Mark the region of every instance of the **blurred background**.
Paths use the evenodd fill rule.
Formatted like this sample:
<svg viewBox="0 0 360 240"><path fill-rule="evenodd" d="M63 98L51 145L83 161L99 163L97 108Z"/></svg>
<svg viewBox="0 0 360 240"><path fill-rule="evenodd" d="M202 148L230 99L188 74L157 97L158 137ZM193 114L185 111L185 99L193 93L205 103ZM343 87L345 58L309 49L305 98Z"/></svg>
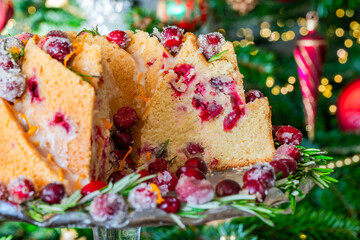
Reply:
<svg viewBox="0 0 360 240"><path fill-rule="evenodd" d="M78 31L98 25L101 33L106 34L115 29L140 29L152 32L154 27L160 28L173 24L197 34L218 31L234 44L241 73L245 76L245 89L259 89L268 97L272 108L272 117L273 125L291 125L302 130L307 136L301 145L326 149L335 159L327 166L335 169L334 177L340 181L326 190L315 189L299 204L295 214L280 216L274 219L275 228L271 228L254 218L236 219L198 227L189 227L184 231L176 227L146 228L142 229L142 239L319 239L358 239L360 231L359 213L360 207L360 76L360 0L158 0L12 0L1 0L0 5L0 30L2 36L15 35L24 31L42 34L54 29ZM13 235L14 239L92 239L91 229L42 229L22 223L0 222L0 236Z"/></svg>

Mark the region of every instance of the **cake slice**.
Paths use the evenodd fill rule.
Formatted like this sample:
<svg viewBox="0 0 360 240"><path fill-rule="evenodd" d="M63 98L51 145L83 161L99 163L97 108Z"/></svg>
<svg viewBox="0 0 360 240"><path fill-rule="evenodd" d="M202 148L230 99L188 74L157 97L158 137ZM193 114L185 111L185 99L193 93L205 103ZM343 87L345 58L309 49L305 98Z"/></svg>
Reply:
<svg viewBox="0 0 360 240"><path fill-rule="evenodd" d="M0 163L2 167L0 170L0 180L7 184L12 180L20 176L24 176L33 180L36 188L38 190L49 183L56 181L61 181L62 177L57 167L49 162L36 150L34 145L28 140L29 134L25 132L14 114L16 114L9 103L0 98L0 152L1 150L0 159Z"/></svg>

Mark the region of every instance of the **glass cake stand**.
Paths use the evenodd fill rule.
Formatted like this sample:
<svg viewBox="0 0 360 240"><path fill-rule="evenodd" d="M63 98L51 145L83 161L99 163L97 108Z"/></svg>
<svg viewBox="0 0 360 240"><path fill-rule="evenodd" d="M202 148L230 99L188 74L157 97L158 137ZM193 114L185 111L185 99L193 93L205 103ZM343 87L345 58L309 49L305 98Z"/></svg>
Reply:
<svg viewBox="0 0 360 240"><path fill-rule="evenodd" d="M140 240L141 230L141 228L133 228L121 230L109 229L97 227L93 227L93 234L94 240Z"/></svg>

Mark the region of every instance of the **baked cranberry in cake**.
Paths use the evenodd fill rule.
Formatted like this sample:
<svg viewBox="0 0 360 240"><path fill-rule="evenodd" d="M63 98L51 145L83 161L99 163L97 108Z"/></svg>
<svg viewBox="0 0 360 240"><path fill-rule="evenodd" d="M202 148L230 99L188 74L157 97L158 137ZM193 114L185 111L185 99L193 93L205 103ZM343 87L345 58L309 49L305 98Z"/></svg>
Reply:
<svg viewBox="0 0 360 240"><path fill-rule="evenodd" d="M199 49L204 55L206 59L209 59L219 53L221 48L224 44L226 42L223 36L223 35L218 32L212 32L214 33L210 33L203 35L199 35L197 42Z"/></svg>
<svg viewBox="0 0 360 240"><path fill-rule="evenodd" d="M281 144L299 145L301 143L303 136L301 132L297 129L291 126L283 126L277 130L275 136L275 140Z"/></svg>
<svg viewBox="0 0 360 240"><path fill-rule="evenodd" d="M262 92L258 90L252 89L248 91L245 96L246 98L246 103L252 102L259 98L263 98L264 96Z"/></svg>
<svg viewBox="0 0 360 240"><path fill-rule="evenodd" d="M6 185L2 182L0 182L0 200L6 200L9 196L9 195Z"/></svg>
<svg viewBox="0 0 360 240"><path fill-rule="evenodd" d="M156 191L153 190L152 184L142 183L141 183L132 190L130 191L128 199L129 204L137 211L141 211L147 209L156 208L157 206L157 200L158 196Z"/></svg>
<svg viewBox="0 0 360 240"><path fill-rule="evenodd" d="M70 41L68 39L64 38L52 37L47 40L43 46L43 50L47 52L51 57L63 63L67 55L71 53L72 50Z"/></svg>
<svg viewBox="0 0 360 240"><path fill-rule="evenodd" d="M82 196L85 196L92 192L99 190L107 186L107 183L103 181L93 181L89 183L82 188L81 191Z"/></svg>
<svg viewBox="0 0 360 240"><path fill-rule="evenodd" d="M275 182L275 176L273 168L268 164L263 164L259 165L254 165L254 166L245 172L243 179L245 185L247 181L254 180L258 181L262 183L267 187L271 187L274 186Z"/></svg>
<svg viewBox="0 0 360 240"><path fill-rule="evenodd" d="M274 160L278 160L282 158L286 158L288 157L292 158L296 161L299 161L301 156L301 154L299 150L296 146L292 145L285 144L283 145L282 145L276 150L273 158Z"/></svg>
<svg viewBox="0 0 360 240"><path fill-rule="evenodd" d="M265 186L262 182L255 180L250 180L245 183L244 184L243 189L247 191L249 195L256 195L256 200L259 202L263 202L265 199L268 192Z"/></svg>
<svg viewBox="0 0 360 240"><path fill-rule="evenodd" d="M184 30L175 26L168 26L170 27L165 27L161 33L160 38L160 40L163 45L166 49L172 53L177 53L182 45L183 39Z"/></svg>
<svg viewBox="0 0 360 240"><path fill-rule="evenodd" d="M132 137L129 133L125 132L124 132L117 130L112 134L112 138L116 147L116 148L121 149L129 149L129 145L130 147L134 142Z"/></svg>
<svg viewBox="0 0 360 240"><path fill-rule="evenodd" d="M170 191L174 191L176 186L178 182L178 178L173 174L170 172L166 170L161 172L156 176L156 177L152 179L152 182L157 185L160 190L161 194L165 194Z"/></svg>
<svg viewBox="0 0 360 240"><path fill-rule="evenodd" d="M109 177L108 179L108 183L113 182L111 183L115 183L127 175L124 171L121 171L120 170L113 172Z"/></svg>
<svg viewBox="0 0 360 240"><path fill-rule="evenodd" d="M222 113L223 109L222 105L218 104L215 101L211 103L206 105L206 107L205 107L201 110L200 117L202 120L203 121L208 121L213 119L220 115Z"/></svg>
<svg viewBox="0 0 360 240"><path fill-rule="evenodd" d="M41 190L41 192L40 196L42 201L49 204L56 204L61 202L65 195L65 188L63 184L59 183L51 183L47 185Z"/></svg>
<svg viewBox="0 0 360 240"><path fill-rule="evenodd" d="M152 162L148 165L148 170L150 174L155 174L169 169L169 163L165 159L159 158Z"/></svg>
<svg viewBox="0 0 360 240"><path fill-rule="evenodd" d="M196 168L202 172L204 174L208 173L207 172L207 168L206 164L201 158L195 157L193 158L192 158L186 161L184 165L187 166L192 166Z"/></svg>
<svg viewBox="0 0 360 240"><path fill-rule="evenodd" d="M199 180L206 179L206 177L201 171L196 168L189 168L180 175L180 178L185 176L188 177L192 177Z"/></svg>
<svg viewBox="0 0 360 240"><path fill-rule="evenodd" d="M41 101L38 87L38 83L35 75L28 80L28 91L30 92L31 96L31 102L40 101Z"/></svg>
<svg viewBox="0 0 360 240"><path fill-rule="evenodd" d="M192 177L187 177L185 176L180 178L176 187L176 190L179 200L186 202L193 205L196 204L201 204L206 203L212 200L214 196L214 192L213 188L211 184L208 180L199 180Z"/></svg>
<svg viewBox="0 0 360 240"><path fill-rule="evenodd" d="M225 131L229 131L235 127L238 121L241 117L241 116L245 115L245 108L241 108L237 107L235 109L226 116L223 123L223 127Z"/></svg>
<svg viewBox="0 0 360 240"><path fill-rule="evenodd" d="M217 198L218 197L223 197L231 195L238 194L241 189L240 185L236 182L232 180L228 179L224 179L226 180L223 180L216 185L216 190L215 190Z"/></svg>
<svg viewBox="0 0 360 240"><path fill-rule="evenodd" d="M230 87L233 82L233 79L231 77L225 76L219 76L211 79L210 82L211 87L215 89L221 91L219 92L224 92L226 89Z"/></svg>
<svg viewBox="0 0 360 240"><path fill-rule="evenodd" d="M116 113L113 118L113 120L115 127L119 130L128 130L133 127L138 120L138 117L136 112L133 108L129 106L125 106L125 107L120 108Z"/></svg>
<svg viewBox="0 0 360 240"><path fill-rule="evenodd" d="M186 149L187 151L190 155L195 155L200 154L204 152L204 148L199 144L195 143L191 143L189 144L188 145Z"/></svg>
<svg viewBox="0 0 360 240"><path fill-rule="evenodd" d="M23 203L33 199L35 196L35 189L34 185L32 181L24 177L18 177L18 178L11 180L8 186L9 198L9 200L14 202L17 203Z"/></svg>
<svg viewBox="0 0 360 240"><path fill-rule="evenodd" d="M66 121L64 114L60 113L61 112L56 112L52 122L51 121L50 125L58 125L62 127L66 130L67 133L69 133L71 129L71 127L68 121Z"/></svg>
<svg viewBox="0 0 360 240"><path fill-rule="evenodd" d="M177 78L170 81L169 83L175 92L176 96L180 96L187 91L189 85L195 78L195 70L193 66L188 64L183 64L178 66L173 69L176 74L177 74Z"/></svg>
<svg viewBox="0 0 360 240"><path fill-rule="evenodd" d="M131 39L130 38L128 34L124 31L120 30L115 30L111 32L106 37L108 41L116 44L121 48L125 49L129 44Z"/></svg>
<svg viewBox="0 0 360 240"><path fill-rule="evenodd" d="M105 194L95 197L93 201L91 202L89 210L91 217L96 221L101 222L105 222L109 225L116 224L120 224L127 215L127 206L123 197L117 194L111 193L105 193Z"/></svg>
<svg viewBox="0 0 360 240"><path fill-rule="evenodd" d="M289 169L285 163L281 161L277 160L274 160L270 162L270 164L273 168L278 179L285 178L289 176ZM280 173L282 174L279 174Z"/></svg>
<svg viewBox="0 0 360 240"><path fill-rule="evenodd" d="M165 200L160 204L158 204L158 208L163 210L164 211L168 213L175 213L179 212L181 207L181 203L180 200L175 197L171 196L165 196L163 199Z"/></svg>

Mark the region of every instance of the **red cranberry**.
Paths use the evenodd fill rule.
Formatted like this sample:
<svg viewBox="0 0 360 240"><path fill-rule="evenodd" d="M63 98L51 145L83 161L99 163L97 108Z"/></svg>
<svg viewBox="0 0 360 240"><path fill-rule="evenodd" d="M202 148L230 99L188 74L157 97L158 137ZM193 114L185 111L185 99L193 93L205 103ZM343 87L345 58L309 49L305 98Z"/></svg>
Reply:
<svg viewBox="0 0 360 240"><path fill-rule="evenodd" d="M185 176L190 177L192 177L199 180L206 179L206 176L199 170L195 168L190 168L185 171L185 172L180 175L180 178Z"/></svg>
<svg viewBox="0 0 360 240"><path fill-rule="evenodd" d="M84 196L88 195L88 194L101 189L107 186L107 183L103 181L93 181L83 187L81 191L82 196Z"/></svg>
<svg viewBox="0 0 360 240"><path fill-rule="evenodd" d="M258 90L257 90L252 89L248 91L245 96L246 98L246 103L252 102L259 98L263 98L264 96L262 92Z"/></svg>
<svg viewBox="0 0 360 240"><path fill-rule="evenodd" d="M159 208L168 213L175 213L179 212L181 207L181 203L180 200L175 197L171 196L166 196L165 195L164 200L161 204L158 205L158 209Z"/></svg>
<svg viewBox="0 0 360 240"><path fill-rule="evenodd" d="M10 56L6 54L0 54L0 68L1 68L6 71L10 70L11 69L18 68L19 66L14 62L12 60Z"/></svg>
<svg viewBox="0 0 360 240"><path fill-rule="evenodd" d="M178 180L176 176L170 172L166 170L161 172L154 178L153 178L152 182L156 184L159 188L161 193L164 194L165 194L170 191L174 191L176 186L178 182Z"/></svg>
<svg viewBox="0 0 360 240"><path fill-rule="evenodd" d="M284 126L280 125L278 126L272 125L272 134L274 139L275 139L275 135L278 129L279 129Z"/></svg>
<svg viewBox="0 0 360 240"><path fill-rule="evenodd" d="M93 219L98 222L106 222L106 224L110 225L114 224L115 225L122 223L123 219L127 216L127 206L122 196L112 193L105 193L105 194L95 197L90 206L89 212Z"/></svg>
<svg viewBox="0 0 360 240"><path fill-rule="evenodd" d="M24 32L22 33L15 37L17 37L17 38L25 43L34 36L32 35L34 34L30 33Z"/></svg>
<svg viewBox="0 0 360 240"><path fill-rule="evenodd" d="M200 154L204 152L204 148L200 145L195 143L190 143L187 147L187 152L191 155L195 155Z"/></svg>
<svg viewBox="0 0 360 240"><path fill-rule="evenodd" d="M7 200L9 196L9 195L6 185L2 182L0 182L0 200Z"/></svg>
<svg viewBox="0 0 360 240"><path fill-rule="evenodd" d="M220 92L224 92L225 89L229 87L233 83L233 79L231 77L220 75L222 76L215 77L210 80L210 84L212 88L213 88L220 91Z"/></svg>
<svg viewBox="0 0 360 240"><path fill-rule="evenodd" d="M232 180L226 179L217 184L216 187L216 194L218 197L222 197L231 195L238 194L241 189L240 185L236 182Z"/></svg>
<svg viewBox="0 0 360 240"><path fill-rule="evenodd" d="M115 183L127 175L124 171L119 171L119 170L114 172L109 176L108 180L109 184L110 182Z"/></svg>
<svg viewBox="0 0 360 240"><path fill-rule="evenodd" d="M107 35L107 39L108 41L116 44L121 48L125 49L129 44L131 39L130 38L128 34L124 31L118 30L114 30Z"/></svg>
<svg viewBox="0 0 360 240"><path fill-rule="evenodd" d="M288 177L289 175L289 169L285 163L281 161L277 160L273 160L270 164L274 169L276 176L281 172L281 175L277 177L279 178L279 179Z"/></svg>
<svg viewBox="0 0 360 240"><path fill-rule="evenodd" d="M214 33L210 33L203 35L199 35L199 37L197 42L200 50L202 50L203 53L206 58L209 59L215 55L219 53L221 48L225 42L223 35L218 32L212 32Z"/></svg>
<svg viewBox="0 0 360 240"><path fill-rule="evenodd" d="M119 130L128 130L133 127L138 120L138 117L136 111L131 107L127 106L119 109L116 113L113 118L113 120L115 127Z"/></svg>
<svg viewBox="0 0 360 240"><path fill-rule="evenodd" d="M267 193L266 186L265 188L264 184L256 180L248 180L244 185L243 189L247 190L249 195L256 195L256 198L258 202L262 202L265 200Z"/></svg>
<svg viewBox="0 0 360 240"><path fill-rule="evenodd" d="M193 169L197 167L191 166L183 166L181 167L177 170L176 175L179 179L180 177L183 173L189 169Z"/></svg>
<svg viewBox="0 0 360 240"><path fill-rule="evenodd" d="M214 192L213 188L211 184L208 180L200 180L190 177L190 178L185 176L185 177L180 178L178 183L176 187L176 191L179 199L190 204L201 204L206 203L212 200L214 196Z"/></svg>
<svg viewBox="0 0 360 240"><path fill-rule="evenodd" d="M147 209L156 208L158 195L157 195L156 191L154 191L151 185L146 183L141 183L132 190L130 191L128 199L129 204L137 211L139 211Z"/></svg>
<svg viewBox="0 0 360 240"><path fill-rule="evenodd" d="M64 128L65 129L68 134L70 130L70 126L69 122L66 121L65 118L64 114L63 114L59 112L57 112L57 114L56 112L53 120L51 124L56 125L58 125ZM37 90L37 86L36 84L36 88ZM38 95L38 92L37 93Z"/></svg>
<svg viewBox="0 0 360 240"><path fill-rule="evenodd" d="M152 162L148 165L148 170L150 174L155 174L169 169L169 163L165 159L159 158Z"/></svg>
<svg viewBox="0 0 360 240"><path fill-rule="evenodd" d="M140 178L142 178L150 175L149 171L145 169L143 169L139 171L136 173L140 174ZM150 183L151 181L152 180L149 180L145 181L145 183Z"/></svg>
<svg viewBox="0 0 360 240"><path fill-rule="evenodd" d="M46 37L43 38L38 42L38 46L42 49L43 49L45 44L47 41L48 40L50 39Z"/></svg>
<svg viewBox="0 0 360 240"><path fill-rule="evenodd" d="M203 120L201 121L208 121L215 118L222 113L223 109L222 105L218 104L214 102L210 104L205 108L201 110L200 118Z"/></svg>
<svg viewBox="0 0 360 240"><path fill-rule="evenodd" d="M38 102L41 101L41 100L38 87L38 83L35 75L28 80L28 91L30 92L31 96L31 102L38 101Z"/></svg>
<svg viewBox="0 0 360 240"><path fill-rule="evenodd" d="M61 38L65 38L70 40L70 38L68 34L62 31L56 30L52 30L48 32L46 36L49 38L56 37Z"/></svg>
<svg viewBox="0 0 360 240"><path fill-rule="evenodd" d="M241 116L245 115L245 108L241 108L237 107L235 109L226 116L223 123L223 127L225 131L229 131L233 129L236 125L238 121L241 117Z"/></svg>
<svg viewBox="0 0 360 240"><path fill-rule="evenodd" d="M297 146L285 144L283 145L282 145L276 150L273 158L274 160L278 160L282 158L288 158L288 157L292 158L296 161L299 161L301 156L300 151L295 147Z"/></svg>
<svg viewBox="0 0 360 240"><path fill-rule="evenodd" d="M243 179L245 185L247 181L252 180L256 180L262 183L267 187L271 187L274 186L275 182L275 175L274 171L270 165L268 164L264 164L260 165L256 165L245 172Z"/></svg>
<svg viewBox="0 0 360 240"><path fill-rule="evenodd" d="M21 96L25 90L26 82L24 75L19 72L20 73L12 72L5 72L7 71L3 72L0 80L1 84L0 91L0 97L1 97L8 101L13 102L14 102L16 98Z"/></svg>
<svg viewBox="0 0 360 240"><path fill-rule="evenodd" d="M61 202L65 195L65 188L63 184L59 183L51 183L47 185L41 190L41 200L46 203L51 204L56 204Z"/></svg>
<svg viewBox="0 0 360 240"><path fill-rule="evenodd" d="M297 163L294 159L288 158L284 158L286 159L282 159L278 160L280 161L284 163L285 163L289 170L289 174L293 174L296 171L297 167Z"/></svg>
<svg viewBox="0 0 360 240"><path fill-rule="evenodd" d="M18 178L11 180L8 186L9 196L10 194L9 200L14 202L17 203L23 203L33 199L35 195L35 189L34 185L32 181L23 177L18 177Z"/></svg>
<svg viewBox="0 0 360 240"><path fill-rule="evenodd" d="M128 149L130 145L134 144L133 143L133 139L132 137L129 133L125 132L122 132L118 130L113 133L112 138L116 147L116 148L121 149Z"/></svg>
<svg viewBox="0 0 360 240"><path fill-rule="evenodd" d="M71 53L72 50L70 41L68 39L62 38L49 38L45 43L43 47L43 50L47 52L51 57L63 63L67 55Z"/></svg>
<svg viewBox="0 0 360 240"><path fill-rule="evenodd" d="M278 141L281 145L283 144L298 145L301 143L303 136L301 132L297 129L293 127L289 126L284 126L280 128L279 128L276 133L275 136L276 141Z"/></svg>
<svg viewBox="0 0 360 240"><path fill-rule="evenodd" d="M208 173L207 172L207 167L205 162L201 159L197 157L193 157L195 158L192 158L186 161L184 165L187 166L193 166L199 170L204 174Z"/></svg>
<svg viewBox="0 0 360 240"><path fill-rule="evenodd" d="M111 155L117 166L119 166L126 154L127 154L128 150L117 150L115 149L112 153L111 151ZM127 168L133 169L135 166L135 164L131 156L131 154L130 154L126 157L125 162L126 169Z"/></svg>
<svg viewBox="0 0 360 240"><path fill-rule="evenodd" d="M177 53L179 50L182 43L183 38L184 30L179 28L175 26L168 26L170 27L165 27L162 32L160 38L161 42L166 49L172 53Z"/></svg>

